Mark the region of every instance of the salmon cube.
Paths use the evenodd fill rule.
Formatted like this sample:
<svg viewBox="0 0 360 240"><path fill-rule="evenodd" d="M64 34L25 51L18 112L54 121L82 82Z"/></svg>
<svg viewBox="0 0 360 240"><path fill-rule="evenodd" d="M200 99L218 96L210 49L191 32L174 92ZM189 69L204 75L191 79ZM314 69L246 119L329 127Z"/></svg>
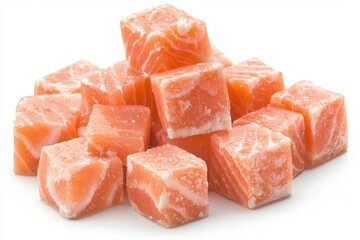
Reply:
<svg viewBox="0 0 360 240"><path fill-rule="evenodd" d="M211 46L211 49L210 62L220 62L223 66L224 68L233 65L233 63L228 59L226 55L214 46Z"/></svg>
<svg viewBox="0 0 360 240"><path fill-rule="evenodd" d="M291 139L291 146L293 169L293 175L294 177L301 173L304 169L304 165L307 155L306 147L305 142L305 128L304 119L301 114L290 111L280 108L269 106L248 114L234 121L233 126L244 125L254 122L257 123L274 131L280 132Z"/></svg>
<svg viewBox="0 0 360 240"><path fill-rule="evenodd" d="M135 68L130 68L130 67L127 61L121 61L105 69L93 73L82 79L81 84L81 88L84 122L87 122L92 110L92 106L97 103L99 104L114 105L146 105L146 99L151 91L150 87L150 83L145 83L150 81L148 76L140 70Z"/></svg>
<svg viewBox="0 0 360 240"><path fill-rule="evenodd" d="M345 152L346 152L348 143L347 124L346 112L344 100L344 96L340 94L328 91L307 81L299 81L288 89L284 91L274 94L271 99L271 105L283 108L300 113L304 116L305 126L305 140L308 156L305 162L305 167L310 168L315 167Z"/></svg>
<svg viewBox="0 0 360 240"><path fill-rule="evenodd" d="M260 60L256 58L253 58L224 69L224 72L229 94L231 106L231 116L233 121L249 113L266 106L270 103L271 96L276 92L284 90L284 86L283 82L282 73L267 66Z"/></svg>
<svg viewBox="0 0 360 240"><path fill-rule="evenodd" d="M36 81L34 91L34 95L49 94L80 93L80 88L81 84L80 81L85 75L90 73L98 69L98 67L89 62L85 60L81 60L67 66Z"/></svg>
<svg viewBox="0 0 360 240"><path fill-rule="evenodd" d="M162 72L186 66L208 61L210 57L210 46L205 22L197 19L185 12L171 5L164 5L152 8L139 13L133 14L121 20L121 32L126 54L126 58L132 67L139 67L145 72L149 74Z"/></svg>
<svg viewBox="0 0 360 240"><path fill-rule="evenodd" d="M197 135L209 133L214 131L231 129L230 105L224 77L222 65L218 62L214 63L202 63L162 73L151 75L152 90L154 95L159 116L162 125L165 129L170 139L182 138Z"/></svg>
<svg viewBox="0 0 360 240"><path fill-rule="evenodd" d="M127 190L129 202L138 212L152 220L166 227L173 227L179 225L205 217L208 213L208 193L207 170L205 162L184 150L172 145L167 144L162 146L150 149L146 152L136 153L128 156L127 163Z"/></svg>
<svg viewBox="0 0 360 240"><path fill-rule="evenodd" d="M211 164L213 167L209 169L214 191L251 209L284 197L290 194L293 176L292 175L291 144L290 138L255 123L235 127L231 130L213 134L211 138L211 145L212 153Z"/></svg>
<svg viewBox="0 0 360 240"><path fill-rule="evenodd" d="M167 134L165 130L160 123L153 125L154 139L155 145L158 146L169 144L174 145L183 149L199 158L203 159L207 163L210 158L210 138L212 133L197 135L192 136L179 139L170 139Z"/></svg>
<svg viewBox="0 0 360 240"><path fill-rule="evenodd" d="M144 106L132 105L119 106L101 105L97 104L93 106L93 110L87 128L88 151L94 155L115 154L121 159L123 160L125 165L127 155L141 151L145 151L148 147L149 143L151 122L150 113L150 109Z"/></svg>
<svg viewBox="0 0 360 240"><path fill-rule="evenodd" d="M77 127L81 117L81 98L80 94L48 94L26 97L20 100L16 110L16 117L14 123L14 173L24 175L37 175L38 164L42 147L56 143L72 139L77 137Z"/></svg>
<svg viewBox="0 0 360 240"><path fill-rule="evenodd" d="M87 143L85 138L78 138L42 148L38 173L38 183L40 196L43 201L57 210L63 217L71 219L85 216L109 207L123 202L123 172L121 159L115 156L108 156L98 157L91 155L87 152Z"/></svg>

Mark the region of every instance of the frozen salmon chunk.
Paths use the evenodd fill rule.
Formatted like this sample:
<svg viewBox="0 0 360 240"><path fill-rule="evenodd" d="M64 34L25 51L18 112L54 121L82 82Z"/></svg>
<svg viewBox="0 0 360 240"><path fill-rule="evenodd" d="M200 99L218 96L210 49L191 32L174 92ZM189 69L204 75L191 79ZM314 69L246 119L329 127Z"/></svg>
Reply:
<svg viewBox="0 0 360 240"><path fill-rule="evenodd" d="M97 104L93 106L93 110L87 127L88 151L96 155L108 155L115 154L126 163L126 157L130 154L146 150L149 144L151 121L150 110L148 107L136 105L114 106Z"/></svg>
<svg viewBox="0 0 360 240"><path fill-rule="evenodd" d="M305 126L305 140L308 156L305 162L305 167L310 168L315 167L345 152L348 144L346 111L345 107L344 96L340 94L328 91L307 81L299 81L286 90L273 95L271 99L271 105L283 108L300 113L304 116Z"/></svg>
<svg viewBox="0 0 360 240"><path fill-rule="evenodd" d="M81 84L80 82L81 78L90 73L98 69L98 67L89 62L85 60L81 60L67 66L36 81L34 91L35 95L45 94L68 93L80 93L80 88Z"/></svg>
<svg viewBox="0 0 360 240"><path fill-rule="evenodd" d="M284 90L284 86L283 82L282 73L267 66L260 60L256 58L252 58L224 69L224 72L229 94L231 106L231 115L233 121L245 115L268 105L270 101L271 96L276 92Z"/></svg>
<svg viewBox="0 0 360 240"><path fill-rule="evenodd" d="M235 127L231 130L213 134L211 138L211 143L212 155L211 162L212 168L209 168L209 175L212 182L214 191L224 196L242 204L251 209L284 197L290 194L293 176L292 175L291 144L290 138L255 123Z"/></svg>
<svg viewBox="0 0 360 240"><path fill-rule="evenodd" d="M127 161L127 190L129 202L138 212L152 220L166 227L173 227L179 225L205 217L208 213L208 193L207 170L205 162L184 150L172 145L167 144L162 146L150 149L146 152L136 153L128 156Z"/></svg>
<svg viewBox="0 0 360 240"><path fill-rule="evenodd" d="M95 103L110 105L146 105L146 101L147 95L151 92L150 83L145 83L150 81L148 76L143 72L136 68L130 68L130 67L127 61L121 61L105 69L93 73L82 79L81 84L81 90L83 110L84 120L86 123L91 113L92 107Z"/></svg>
<svg viewBox="0 0 360 240"><path fill-rule="evenodd" d="M305 127L303 115L298 113L275 107L268 106L254 112L248 114L238 119L233 122L233 126L242 125L248 124L253 122L257 123L274 131L280 132L291 139L291 146L293 169L293 175L294 177L301 173L304 169L304 165L307 155L306 147L305 142Z"/></svg>
<svg viewBox="0 0 360 240"><path fill-rule="evenodd" d="M139 13L133 14L121 20L121 33L125 49L126 57L132 67L139 67L148 74L157 73L185 66L209 61L210 55L210 46L206 26L204 22L193 17L187 13L171 5L164 5L152 8Z"/></svg>
<svg viewBox="0 0 360 240"><path fill-rule="evenodd" d="M108 156L98 157L91 155L87 152L87 143L85 138L78 138L72 140L44 147L41 152L38 174L38 183L40 196L43 201L57 210L63 217L71 219L85 216L109 207L123 202L123 172L121 160L116 156Z"/></svg>
<svg viewBox="0 0 360 240"><path fill-rule="evenodd" d="M77 137L77 126L81 116L81 98L80 94L48 94L26 97L20 100L16 110L16 117L14 123L14 173L25 175L36 175L40 156L41 148L48 145L72 139Z"/></svg>
<svg viewBox="0 0 360 240"><path fill-rule="evenodd" d="M233 63L228 59L226 55L214 46L211 46L211 49L210 62L220 62L223 66L224 68L233 65Z"/></svg>
<svg viewBox="0 0 360 240"><path fill-rule="evenodd" d="M212 133L205 134L195 135L188 137L177 139L170 139L167 134L165 130L160 123L156 123L158 124L153 124L154 142L157 147L162 145L169 144L174 145L183 149L190 153L194 154L197 157L203 159L207 163L210 158L210 138Z"/></svg>
<svg viewBox="0 0 360 240"><path fill-rule="evenodd" d="M151 75L151 79L152 89L155 99L159 117L162 125L166 131L170 139L182 138L200 134L204 134L219 130L231 129L230 105L224 77L222 65L217 62L215 63L202 63L162 73Z"/></svg>

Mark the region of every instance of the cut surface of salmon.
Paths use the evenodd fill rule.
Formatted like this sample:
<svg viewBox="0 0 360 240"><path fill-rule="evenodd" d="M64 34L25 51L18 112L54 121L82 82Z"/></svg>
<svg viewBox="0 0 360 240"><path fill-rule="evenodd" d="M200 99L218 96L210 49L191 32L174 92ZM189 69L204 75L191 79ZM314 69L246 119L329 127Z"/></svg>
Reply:
<svg viewBox="0 0 360 240"><path fill-rule="evenodd" d="M210 62L220 62L223 66L224 68L233 65L232 61L228 59L226 55L214 46L211 46L211 49Z"/></svg>
<svg viewBox="0 0 360 240"><path fill-rule="evenodd" d="M157 147L162 145L169 144L174 145L180 148L185 150L190 153L203 160L207 163L210 158L210 138L212 133L197 135L195 135L188 137L177 139L170 139L161 124L162 123L156 123L158 124L153 124L154 142Z"/></svg>
<svg viewBox="0 0 360 240"><path fill-rule="evenodd" d="M187 13L171 5L164 5L152 8L139 13L133 14L121 20L121 32L127 59L132 67L139 67L145 72L149 74L162 72L181 67L208 61L210 57L210 46L206 26L204 22L193 17Z"/></svg>
<svg viewBox="0 0 360 240"><path fill-rule="evenodd" d="M229 94L231 106L231 115L233 121L249 113L266 106L270 103L271 96L276 92L284 90L284 86L283 82L282 73L269 67L257 58L252 58L238 64L225 68L224 72Z"/></svg>
<svg viewBox="0 0 360 240"><path fill-rule="evenodd" d="M91 155L87 152L87 143L85 138L79 138L42 148L38 174L39 192L42 200L57 210L63 217L71 219L85 216L109 207L123 202L123 170L121 160L115 156L110 156L98 157Z"/></svg>
<svg viewBox="0 0 360 240"><path fill-rule="evenodd" d="M152 220L166 227L173 227L179 225L205 217L208 213L209 208L208 203L208 193L207 170L205 162L184 150L169 144L150 149L146 152L136 153L128 156L127 163L127 190L129 202L138 212Z"/></svg>
<svg viewBox="0 0 360 240"><path fill-rule="evenodd" d="M292 178L291 146L291 142L289 138L280 133L271 130L255 123L235 127L231 130L213 134L211 138L211 145L212 153L210 173L211 181L214 185L212 189L221 195L240 203L251 209L284 197L291 193Z"/></svg>
<svg viewBox="0 0 360 240"><path fill-rule="evenodd" d="M81 80L81 90L84 120L86 122L87 122L92 110L92 106L97 103L99 104L112 105L147 105L146 100L147 96L151 90L150 89L150 83L145 83L150 81L148 76L140 70L136 68L130 68L130 67L127 61L121 61L105 69L94 72Z"/></svg>
<svg viewBox="0 0 360 240"><path fill-rule="evenodd" d="M34 91L34 95L47 94L55 94L60 93L58 94L69 93L80 93L80 88L81 84L80 82L81 78L90 73L98 69L98 67L89 62L85 60L81 60L67 66L36 81Z"/></svg>
<svg viewBox="0 0 360 240"><path fill-rule="evenodd" d="M93 106L93 110L87 127L88 151L96 155L106 155L116 154L124 163L126 166L126 157L130 154L147 150L149 144L151 121L150 110L148 107L137 105L114 106L97 104Z"/></svg>
<svg viewBox="0 0 360 240"><path fill-rule="evenodd" d="M268 106L254 112L248 114L238 119L233 122L233 126L244 125L254 122L257 123L274 131L280 132L291 139L291 146L293 169L293 175L294 177L301 173L304 169L304 165L307 155L305 140L305 127L303 115L298 113L286 110L286 109Z"/></svg>
<svg viewBox="0 0 360 240"><path fill-rule="evenodd" d="M48 95L41 95L26 97L20 100L16 110L16 117L14 123L14 173L24 175L36 175L40 156L41 148L48 145L72 139L77 137L77 123L79 122L81 114L81 98L80 94L52 94Z"/></svg>
<svg viewBox="0 0 360 240"><path fill-rule="evenodd" d="M160 120L170 139L182 138L196 135L209 133L214 131L231 129L230 105L224 77L222 65L218 62L214 63L202 63L162 73L151 75L151 80L152 88Z"/></svg>
<svg viewBox="0 0 360 240"><path fill-rule="evenodd" d="M299 81L286 90L273 95L271 99L271 105L283 108L300 113L304 116L305 124L305 139L308 155L307 161L305 163L305 167L310 168L315 167L345 152L346 152L348 143L347 122L344 96L340 94L328 91L307 81Z"/></svg>

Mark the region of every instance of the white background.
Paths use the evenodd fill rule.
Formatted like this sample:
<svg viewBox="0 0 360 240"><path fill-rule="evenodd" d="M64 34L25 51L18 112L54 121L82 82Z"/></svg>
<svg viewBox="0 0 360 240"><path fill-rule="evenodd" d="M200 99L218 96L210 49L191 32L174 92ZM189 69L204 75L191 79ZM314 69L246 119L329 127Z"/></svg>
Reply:
<svg viewBox="0 0 360 240"><path fill-rule="evenodd" d="M173 229L166 229L137 214L127 203L79 220L66 220L39 200L36 178L12 175L12 157L13 149L12 126L16 104L22 96L33 94L34 80L80 59L86 59L102 67L124 59L119 23L120 19L134 12L158 5L165 1L30 1L1 1L0 64L0 240L25 238L54 239L144 239L231 239L273 238L280 239L327 239L359 239L360 191L359 117L359 102L360 58L360 9L355 1L273 1L170 1L175 5L206 21L211 42L225 53L236 63L251 57L258 57L272 67L282 71L286 87L301 79L307 79L325 88L345 94L349 129L349 147L347 153L315 169L306 171L295 179L291 197L256 210L250 210L214 194L210 193L210 215L205 219Z"/></svg>

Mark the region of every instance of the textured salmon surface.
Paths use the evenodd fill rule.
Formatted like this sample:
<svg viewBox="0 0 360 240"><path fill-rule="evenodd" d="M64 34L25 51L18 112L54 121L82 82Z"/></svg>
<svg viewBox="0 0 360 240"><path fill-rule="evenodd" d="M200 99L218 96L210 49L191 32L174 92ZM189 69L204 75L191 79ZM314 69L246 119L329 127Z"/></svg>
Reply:
<svg viewBox="0 0 360 240"><path fill-rule="evenodd" d="M151 79L152 89L155 99L159 117L162 125L166 131L170 139L182 138L195 135L204 134L219 130L231 129L230 105L224 77L222 65L217 62L215 63L202 63L162 73L151 75Z"/></svg>
<svg viewBox="0 0 360 240"><path fill-rule="evenodd" d="M204 22L193 17L187 13L169 4L148 9L139 13L133 14L121 20L121 32L127 59L132 67L139 67L144 71L149 74L162 72L181 67L209 61L210 55L210 46L206 26Z"/></svg>
<svg viewBox="0 0 360 240"><path fill-rule="evenodd" d="M116 154L124 163L126 166L126 157L130 154L146 150L149 144L151 121L150 110L148 107L135 105L118 106L102 105L97 104L93 106L93 110L87 128L88 151L96 155L109 155Z"/></svg>
<svg viewBox="0 0 360 240"><path fill-rule="evenodd" d="M14 173L25 175L36 175L41 151L42 147L63 141L72 139L77 137L77 126L81 116L81 103L80 94L52 94L50 95L41 95L26 97L20 100L16 110L16 117L14 123Z"/></svg>
<svg viewBox="0 0 360 240"><path fill-rule="evenodd" d="M220 62L223 66L224 68L233 65L232 61L229 59L228 59L226 55L214 46L211 46L211 49L210 62Z"/></svg>
<svg viewBox="0 0 360 240"><path fill-rule="evenodd" d="M212 190L245 206L252 209L275 200L288 196L291 192L292 177L291 142L289 138L280 133L271 130L255 123L235 127L231 130L213 134L211 140L212 157L209 169L212 187Z"/></svg>
<svg viewBox="0 0 360 240"><path fill-rule="evenodd" d="M225 68L224 72L229 94L231 105L231 115L233 121L249 113L266 106L270 103L271 96L276 92L284 90L284 86L283 82L282 73L267 66L260 60L256 58L252 58L238 64Z"/></svg>
<svg viewBox="0 0 360 240"><path fill-rule="evenodd" d="M41 150L41 153L38 176L39 193L42 200L57 210L63 217L72 219L82 217L96 212L114 205L122 203L123 199L123 172L121 160L115 156L98 157L91 155L87 152L87 144L85 138L79 138L45 147Z"/></svg>
<svg viewBox="0 0 360 240"><path fill-rule="evenodd" d="M205 162L184 150L172 145L167 144L162 146L150 149L146 152L133 154L128 156L127 175L127 189L129 201L138 212L152 220L166 227L173 227L179 225L205 217L208 213L208 193L207 170Z"/></svg>
<svg viewBox="0 0 360 240"><path fill-rule="evenodd" d="M311 168L319 165L343 153L347 150L348 141L346 113L344 96L340 94L328 91L307 81L299 81L288 89L284 91L274 94L271 99L271 105L281 107L300 113L304 116L305 124L305 133L306 145L308 153L308 159L305 163L306 167Z"/></svg>
<svg viewBox="0 0 360 240"><path fill-rule="evenodd" d="M87 122L92 110L92 106L96 103L110 105L148 105L147 101L151 101L147 99L150 92L151 93L149 80L148 76L140 70L136 68L130 68L127 61L121 61L105 69L97 71L82 79L81 84L81 90L84 121Z"/></svg>
<svg viewBox="0 0 360 240"><path fill-rule="evenodd" d="M298 113L286 110L286 109L268 106L254 112L248 114L238 119L233 122L233 126L242 125L248 124L253 122L257 123L274 131L280 132L291 139L291 146L293 169L293 176L295 177L304 170L304 165L307 155L305 140L305 127L303 115Z"/></svg>
<svg viewBox="0 0 360 240"><path fill-rule="evenodd" d="M45 94L68 93L80 93L80 88L81 84L80 82L81 78L94 71L99 69L98 67L89 62L85 60L81 60L67 66L36 81L34 91L35 95Z"/></svg>

